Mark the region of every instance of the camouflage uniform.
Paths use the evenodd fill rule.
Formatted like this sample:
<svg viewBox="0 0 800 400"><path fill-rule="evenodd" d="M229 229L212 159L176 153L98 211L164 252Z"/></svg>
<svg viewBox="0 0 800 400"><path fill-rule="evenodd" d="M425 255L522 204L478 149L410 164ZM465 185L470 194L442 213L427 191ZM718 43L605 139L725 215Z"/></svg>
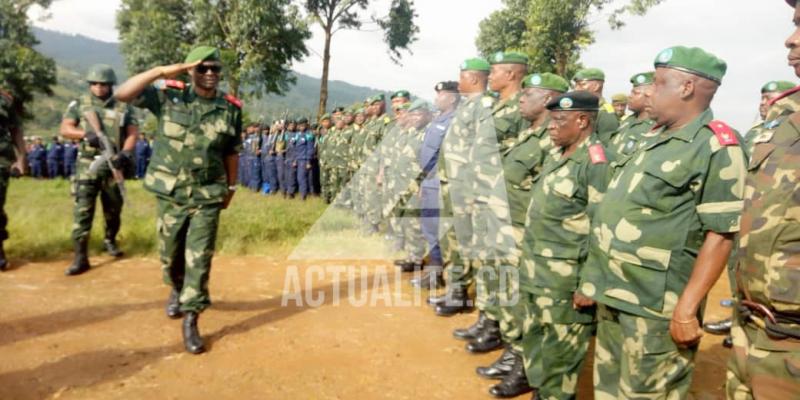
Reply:
<svg viewBox="0 0 800 400"><path fill-rule="evenodd" d="M4 92L0 91L0 244L9 238L7 227L8 220L5 208L6 197L9 184L10 170L13 164L16 160L15 147L14 141L12 135L12 129L19 128L19 122L17 114L13 107L13 98Z"/></svg>
<svg viewBox="0 0 800 400"><path fill-rule="evenodd" d="M600 105L596 125L596 134L598 138L603 144L606 147L610 148L610 144L612 137L620 128L620 123L612 104L605 102L605 100L601 98Z"/></svg>
<svg viewBox="0 0 800 400"><path fill-rule="evenodd" d="M678 349L669 332L670 319L677 302L687 283L706 232L731 233L738 231L746 160L734 133L717 121L712 121L712 113L709 108L684 127L672 132L656 131L643 147L618 161L603 202L595 211L587 265L582 271L580 291L598 302L598 326L595 356L595 398L606 398L651 396L660 394L684 398L690 385L696 348Z"/></svg>
<svg viewBox="0 0 800 400"><path fill-rule="evenodd" d="M584 265L588 247L591 217L597 205L601 202L609 179L610 165L602 144L594 137L589 137L568 157L563 157L560 150L555 152L535 179L530 207L527 213L520 271L521 303L526 307L523 342L523 357L529 384L537 389L541 399L569 399L575 397L578 376L587 352L594 326L594 309L573 309L572 297L578 286L579 274Z"/></svg>
<svg viewBox="0 0 800 400"><path fill-rule="evenodd" d="M449 266L446 270L447 286L467 288L473 283L475 271L468 253L472 238L471 209L474 198L471 186L473 178L470 156L476 133L480 126L491 126L491 110L497 100L487 94L468 98L460 103L443 141L437 164L443 203L441 209L443 218L440 219L441 231L444 239L441 244L444 263ZM451 223L447 223L450 218Z"/></svg>
<svg viewBox="0 0 800 400"><path fill-rule="evenodd" d="M136 106L146 108L158 118L158 128L153 147L153 154L143 186L156 195L158 212L157 231L164 282L180 292L181 312L200 312L210 305L208 282L222 204L228 192L224 158L241 150L242 111L240 101L218 90L215 99L198 98L191 86L176 81L158 81L155 85L147 88L132 102Z"/></svg>
<svg viewBox="0 0 800 400"><path fill-rule="evenodd" d="M745 210L742 219L738 264L736 271L740 298L763 305L775 315L778 323L772 323L764 314L740 304L735 317L732 332L734 348L728 367L726 391L729 399L781 399L796 398L800 392L800 317L800 274L797 245L800 232L797 215L800 184L797 174L800 169L800 116L800 95L796 91L781 99L770 108L767 121L777 121L771 129L764 129L753 140L755 146L750 161L745 191ZM788 330L790 335L781 334L780 329Z"/></svg>
<svg viewBox="0 0 800 400"><path fill-rule="evenodd" d="M397 188L389 190L391 194L400 190L404 192L397 205L400 209L398 222L396 228L400 228L404 252L408 255L408 260L415 263L421 262L425 254L425 240L422 234L420 211L419 185L421 180L422 170L416 161L425 133L425 126L419 129L412 127L403 132L401 137L397 142L398 154L396 161L393 181Z"/></svg>
<svg viewBox="0 0 800 400"><path fill-rule="evenodd" d="M118 187L113 178L111 170L106 162L100 163L95 172L90 171L91 165L102 152L84 140L80 142L75 178L74 222L72 232L72 240L76 242L88 240L94 216L97 196L99 195L102 204L105 223L105 238L113 242L120 228L123 199ZM131 107L124 103L116 101L112 98L107 102L92 95L85 95L69 104L63 118L81 122L86 112L95 112L101 124L101 128L115 148L115 152L120 149L125 140L127 127L138 124ZM86 130L91 130L87 123L83 125Z"/></svg>
<svg viewBox="0 0 800 400"><path fill-rule="evenodd" d="M476 140L470 160L474 163L476 171L474 190L476 200L472 215L473 233L473 248L478 252L477 257L485 268L476 277L476 305L490 319L500 322L503 318L499 305L500 275L509 271L505 268L517 268L520 253L517 244L521 241L524 222L521 218L514 229L512 222L506 179L500 180L496 179L503 173L502 157L518 143L520 134L531 124L522 118L519 108L519 100L522 93L518 92L511 97L495 104L492 110L492 120L496 137L485 136L486 131L478 129ZM524 201L516 205L521 208L527 208ZM519 329L508 327L507 332Z"/></svg>
<svg viewBox="0 0 800 400"><path fill-rule="evenodd" d="M517 244L516 251L521 253L522 239L524 235L526 216L530 203L532 186L553 147L547 129L550 118L546 118L539 127L529 127L520 134L516 143L502 154L503 174L506 186L514 237ZM499 307L499 314L500 328L504 343L510 344L518 353L522 350L520 340L522 336L522 326L525 319L525 309L521 302L514 305ZM509 284L507 291L498 293L501 301L505 304L513 303L512 299L519 293L519 288L515 278L509 275L506 280ZM508 267L517 268L517 264Z"/></svg>
<svg viewBox="0 0 800 400"><path fill-rule="evenodd" d="M632 115L624 121L620 127L618 133L613 136L609 145L609 152L619 157L628 156L636 150L643 144L644 134L651 130L655 122L651 119L639 120L637 116Z"/></svg>
<svg viewBox="0 0 800 400"><path fill-rule="evenodd" d="M375 187L375 180L378 175L380 160L380 154L376 151L382 140L384 135L392 121L390 117L386 115L381 115L373 119L365 128L365 136L361 153L362 164L359 172L363 178L359 182L359 186L360 196L363 200L365 218L368 226L376 227L381 221L382 195L382 190Z"/></svg>

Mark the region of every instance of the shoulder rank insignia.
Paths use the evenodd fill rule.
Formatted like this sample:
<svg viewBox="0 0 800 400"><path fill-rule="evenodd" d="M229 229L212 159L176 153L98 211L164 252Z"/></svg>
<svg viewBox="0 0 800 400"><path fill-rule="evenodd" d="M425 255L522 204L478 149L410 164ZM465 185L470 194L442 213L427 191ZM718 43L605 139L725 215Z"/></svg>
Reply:
<svg viewBox="0 0 800 400"><path fill-rule="evenodd" d="M592 164L598 164L607 163L607 159L604 148L601 144L597 143L590 146L589 149L589 154Z"/></svg>
<svg viewBox="0 0 800 400"><path fill-rule="evenodd" d="M615 112L613 105L609 103L604 103L602 106L603 109L608 113L614 114Z"/></svg>
<svg viewBox="0 0 800 400"><path fill-rule="evenodd" d="M709 123L709 127L717 138L720 144L724 146L734 145L738 145L739 143L735 133L733 132L732 128L725 123L718 120L714 120Z"/></svg>
<svg viewBox="0 0 800 400"><path fill-rule="evenodd" d="M242 102L242 101L230 94L225 94L224 99L238 108L242 108L243 103Z"/></svg>
<svg viewBox="0 0 800 400"><path fill-rule="evenodd" d="M495 100L493 97L489 96L485 96L481 99L481 103L484 107L489 108L493 106L495 102Z"/></svg>
<svg viewBox="0 0 800 400"><path fill-rule="evenodd" d="M182 90L185 89L186 85L183 81L175 80L163 80L164 88L170 88Z"/></svg>

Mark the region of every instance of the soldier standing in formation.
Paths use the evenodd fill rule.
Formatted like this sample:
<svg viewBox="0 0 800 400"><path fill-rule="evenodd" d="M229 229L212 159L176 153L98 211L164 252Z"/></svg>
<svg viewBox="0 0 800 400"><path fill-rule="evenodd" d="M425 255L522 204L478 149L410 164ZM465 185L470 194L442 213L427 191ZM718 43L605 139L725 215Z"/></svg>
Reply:
<svg viewBox="0 0 800 400"><path fill-rule="evenodd" d="M102 205L105 223L104 248L113 257L121 257L124 253L117 247L116 238L121 226L121 215L123 204L122 194L114 178L108 162L101 159L103 150L109 150L115 154L110 161L114 169L122 171L132 163L132 153L139 133L137 120L131 107L114 99L112 86L116 84L116 77L112 68L106 65L98 64L90 68L86 79L90 87L90 92L69 104L61 122L60 132L66 139L81 140L76 175L74 179L75 195L74 220L72 238L75 248L74 261L64 273L69 276L82 274L90 269L88 250L89 239L98 195ZM92 126L86 119L89 112L95 114L100 123L99 127ZM113 148L107 149L99 137L100 133L104 134ZM103 132L96 132L97 128Z"/></svg>
<svg viewBox="0 0 800 400"><path fill-rule="evenodd" d="M206 349L197 327L198 315L211 304L208 283L221 210L228 208L235 192L239 152L241 148L242 114L240 100L217 89L222 69L219 49L202 45L191 51L182 64L156 67L131 78L119 88L117 95L119 99L147 109L157 117L159 128L155 136L153 156L145 180L145 188L156 195L158 212L157 226L164 280L171 288L165 312L169 318L180 318L183 314L183 337L185 349L194 355ZM183 73L189 73L191 84L169 80Z"/></svg>
<svg viewBox="0 0 800 400"><path fill-rule="evenodd" d="M595 68L586 68L577 72L573 78L574 82L574 89L587 91L600 98L600 109L596 124L597 134L604 145L608 146L612 135L619 129L619 120L612 105L606 102L603 96L603 92L605 80L605 75L602 70Z"/></svg>

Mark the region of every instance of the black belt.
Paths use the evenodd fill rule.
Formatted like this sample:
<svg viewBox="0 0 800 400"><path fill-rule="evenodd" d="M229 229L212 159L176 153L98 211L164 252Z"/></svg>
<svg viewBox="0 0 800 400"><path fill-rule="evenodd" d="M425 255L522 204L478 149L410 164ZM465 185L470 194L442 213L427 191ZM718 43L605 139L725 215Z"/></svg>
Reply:
<svg viewBox="0 0 800 400"><path fill-rule="evenodd" d="M741 300L738 306L738 310L742 318L748 319L754 322L759 327L764 329L770 337L777 339L785 339L790 338L800 340L800 314L780 312L764 305L759 303L747 300ZM798 327L793 327L788 325L795 325Z"/></svg>

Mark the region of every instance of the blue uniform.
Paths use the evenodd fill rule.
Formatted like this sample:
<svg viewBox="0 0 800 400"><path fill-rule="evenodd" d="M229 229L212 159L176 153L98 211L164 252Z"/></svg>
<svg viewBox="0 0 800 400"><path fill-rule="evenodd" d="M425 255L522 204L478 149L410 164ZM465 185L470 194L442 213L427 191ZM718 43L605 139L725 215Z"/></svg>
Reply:
<svg viewBox="0 0 800 400"><path fill-rule="evenodd" d="M70 177L74 175L76 170L76 166L78 154L78 145L74 143L69 142L64 145L64 174L66 177Z"/></svg>
<svg viewBox="0 0 800 400"><path fill-rule="evenodd" d="M39 144L35 144L31 150L29 155L31 171L33 177L39 178L43 177L45 172L46 160L46 150L43 145Z"/></svg>
<svg viewBox="0 0 800 400"><path fill-rule="evenodd" d="M46 160L48 175L49 178L54 178L62 176L64 156L64 147L62 143L58 142L52 142L48 147L46 155Z"/></svg>
<svg viewBox="0 0 800 400"><path fill-rule="evenodd" d="M307 197L310 191L311 175L311 162L315 149L314 135L309 131L303 132L295 132L293 137L291 138L289 147L293 161L290 171L290 196L298 190L303 200Z"/></svg>
<svg viewBox="0 0 800 400"><path fill-rule="evenodd" d="M262 134L262 141L261 152L263 176L265 182L269 184L269 193L277 193L279 190L279 185L277 173L278 173L277 169L275 147L274 149L277 134Z"/></svg>
<svg viewBox="0 0 800 400"><path fill-rule="evenodd" d="M423 235L428 243L430 264L441 266L443 262L438 235L440 208L439 195L440 183L437 171L437 163L441 146L446 133L454 115L454 111L436 117L427 127L418 158L419 165L423 172L423 180L420 186L421 227Z"/></svg>
<svg viewBox="0 0 800 400"><path fill-rule="evenodd" d="M148 165L150 160L151 154L151 147L149 142L145 138L141 138L136 142L135 149L135 160L136 172L135 174L136 178L140 179L144 178L146 171Z"/></svg>

